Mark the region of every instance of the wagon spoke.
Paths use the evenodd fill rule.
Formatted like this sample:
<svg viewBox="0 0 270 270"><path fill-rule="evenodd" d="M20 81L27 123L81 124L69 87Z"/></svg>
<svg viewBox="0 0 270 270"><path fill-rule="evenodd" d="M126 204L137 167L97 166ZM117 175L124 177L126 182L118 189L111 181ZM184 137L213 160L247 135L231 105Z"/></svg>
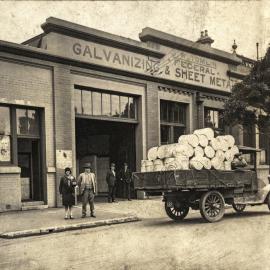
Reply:
<svg viewBox="0 0 270 270"><path fill-rule="evenodd" d="M165 203L165 209L168 216L174 220L181 220L187 215L189 211L189 207L186 205L180 202L170 202L173 204L169 204L169 205L173 205L169 207L168 206L168 203Z"/></svg>
<svg viewBox="0 0 270 270"><path fill-rule="evenodd" d="M203 194L200 201L200 210L201 214L207 221L212 222L218 221L223 217L224 213L224 200L222 196L222 194L217 191L210 191L208 192Z"/></svg>

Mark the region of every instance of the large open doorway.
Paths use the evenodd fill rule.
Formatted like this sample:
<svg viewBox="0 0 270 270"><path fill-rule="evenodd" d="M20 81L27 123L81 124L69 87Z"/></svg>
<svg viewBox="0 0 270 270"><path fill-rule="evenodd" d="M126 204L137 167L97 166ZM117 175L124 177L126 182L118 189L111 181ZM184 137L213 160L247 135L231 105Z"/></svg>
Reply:
<svg viewBox="0 0 270 270"><path fill-rule="evenodd" d="M116 164L116 171L118 172L122 167L124 162L127 162L131 170L134 171L136 167L135 132L136 124L133 124L124 122L97 120L76 118L76 148L77 172L82 172L82 167L85 162L91 162L97 177L98 194L102 194L107 193L106 174L109 169L110 163L113 162ZM117 187L117 197L123 197L123 188L120 183Z"/></svg>

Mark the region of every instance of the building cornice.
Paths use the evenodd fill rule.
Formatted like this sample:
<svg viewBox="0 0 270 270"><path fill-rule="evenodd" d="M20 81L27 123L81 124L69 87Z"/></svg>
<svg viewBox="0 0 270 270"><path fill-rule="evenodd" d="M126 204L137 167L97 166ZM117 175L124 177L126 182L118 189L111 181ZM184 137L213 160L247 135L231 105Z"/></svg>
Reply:
<svg viewBox="0 0 270 270"><path fill-rule="evenodd" d="M198 43L178 37L167 33L150 28L146 26L139 35L141 41L146 42L150 41L156 43L173 48L183 50L187 52L194 53L206 57L220 61L230 64L238 65L242 63L242 60L235 55L227 52L210 47L210 46Z"/></svg>
<svg viewBox="0 0 270 270"><path fill-rule="evenodd" d="M157 50L148 47L146 43L144 43L134 40L115 35L102 31L84 26L67 21L52 17L49 17L41 26L45 33L47 34L51 32L54 32L78 38L84 40L89 41L93 41L105 45L126 50L139 53L150 56L158 58L162 58L165 54Z"/></svg>
<svg viewBox="0 0 270 270"><path fill-rule="evenodd" d="M193 95L195 93L194 91L190 91L186 89L182 89L169 87L163 86L158 86L158 90L160 91L172 93L181 94L189 96Z"/></svg>
<svg viewBox="0 0 270 270"><path fill-rule="evenodd" d="M228 70L227 72L228 76L234 78L243 80L247 75L248 74L237 71Z"/></svg>
<svg viewBox="0 0 270 270"><path fill-rule="evenodd" d="M203 96L204 99L211 100L215 101L224 102L229 98L227 97L228 98L224 97L215 95L211 95L205 94Z"/></svg>

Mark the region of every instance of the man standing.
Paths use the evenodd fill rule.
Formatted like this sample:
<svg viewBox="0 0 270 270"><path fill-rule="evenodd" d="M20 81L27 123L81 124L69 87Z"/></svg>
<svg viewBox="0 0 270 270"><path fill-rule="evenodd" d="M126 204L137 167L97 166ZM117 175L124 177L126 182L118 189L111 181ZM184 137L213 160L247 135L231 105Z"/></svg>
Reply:
<svg viewBox="0 0 270 270"><path fill-rule="evenodd" d="M107 172L106 181L108 185L108 201L109 203L114 202L116 202L115 199L116 180L115 164L113 163L111 163L111 166L109 171Z"/></svg>
<svg viewBox="0 0 270 270"><path fill-rule="evenodd" d="M132 179L131 177L131 173L128 167L127 163L124 163L124 167L120 174L120 179L123 183L124 189L124 196L130 201L131 201L130 192L130 188Z"/></svg>
<svg viewBox="0 0 270 270"><path fill-rule="evenodd" d="M90 206L91 216L92 217L96 217L94 213L94 197L96 193L96 183L95 174L91 172L91 163L86 163L84 166L84 173L81 173L78 178L78 185L80 188L80 193L82 196L82 218L86 217L86 209L88 202Z"/></svg>

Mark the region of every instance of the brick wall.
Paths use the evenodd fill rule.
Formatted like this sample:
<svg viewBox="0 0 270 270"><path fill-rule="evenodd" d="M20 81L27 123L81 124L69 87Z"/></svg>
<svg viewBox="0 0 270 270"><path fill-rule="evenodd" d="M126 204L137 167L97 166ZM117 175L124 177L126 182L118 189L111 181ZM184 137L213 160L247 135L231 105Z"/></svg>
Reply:
<svg viewBox="0 0 270 270"><path fill-rule="evenodd" d="M15 105L32 106L41 108L45 111L46 157L46 167L55 167L54 134L54 111L53 104L52 69L48 68L48 66L38 65L30 59L26 59L30 61L25 63L25 59L22 57L7 55L0 53L0 104L2 103ZM7 191L0 198L0 204L10 198ZM51 185L47 185L47 194L55 193L55 188ZM20 186L19 175L17 175L16 182L14 176L12 181L18 185L18 190L20 190ZM21 201L21 197L20 193L16 193L14 197L17 201ZM14 192L14 186L10 185L7 185L13 194ZM55 201L51 197L50 201L50 205L55 205ZM6 175L0 173L0 177L1 179L6 177ZM0 193L3 188L0 184ZM5 55L5 59L1 58ZM10 59L6 60L8 56Z"/></svg>
<svg viewBox="0 0 270 270"><path fill-rule="evenodd" d="M55 162L54 153L54 144L53 139L54 135L53 118L53 107L52 84L52 71L46 68L35 66L21 62L16 63L4 61L0 59L0 103L17 104L19 105L34 106L40 107L45 109L45 118L46 140L46 146L47 166L54 166Z"/></svg>
<svg viewBox="0 0 270 270"><path fill-rule="evenodd" d="M20 173L20 169L16 167L11 168L7 167L1 167L0 170L0 212L8 211L13 210L20 210L21 208L21 194Z"/></svg>
<svg viewBox="0 0 270 270"><path fill-rule="evenodd" d="M199 103L197 106L197 128L199 129L204 128L204 108L203 103Z"/></svg>
<svg viewBox="0 0 270 270"><path fill-rule="evenodd" d="M49 207L54 207L56 204L56 193L55 191L57 190L55 178L55 173L48 173L47 176L47 192L48 190L47 197L47 203Z"/></svg>
<svg viewBox="0 0 270 270"><path fill-rule="evenodd" d="M55 142L56 150L63 150L72 151L72 129L74 125L72 121L72 114L73 106L72 108L73 88L72 81L69 67L62 65L58 65L54 67L54 99L55 121ZM62 204L60 195L58 191L58 187L60 182L60 179L64 172L63 167L61 167L56 168L56 198L57 206L60 206ZM60 164L60 160L56 160L56 164Z"/></svg>
<svg viewBox="0 0 270 270"><path fill-rule="evenodd" d="M159 112L159 106L158 89L157 85L153 83L149 83L147 84L146 95L146 134L147 146L147 150L150 148L159 144L159 117L160 119Z"/></svg>

